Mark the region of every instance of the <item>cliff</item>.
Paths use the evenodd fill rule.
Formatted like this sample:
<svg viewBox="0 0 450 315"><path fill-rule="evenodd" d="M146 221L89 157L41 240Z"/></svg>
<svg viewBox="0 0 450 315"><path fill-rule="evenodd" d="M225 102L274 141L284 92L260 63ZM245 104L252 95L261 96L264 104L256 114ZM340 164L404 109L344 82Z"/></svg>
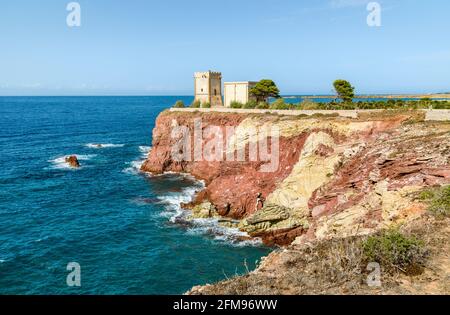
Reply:
<svg viewBox="0 0 450 315"><path fill-rule="evenodd" d="M205 181L206 187L191 204L183 205L195 217L218 217L223 225L238 228L253 237L261 237L266 244L284 246L267 256L255 271L212 285L194 287L188 294L421 294L450 293L448 282L450 266L449 250L450 178L450 125L448 121L425 121L422 113L412 111L388 112L360 114L358 118L346 118L333 115L312 117L263 114L163 112L158 118L153 133L153 148L142 168L146 173L187 172ZM172 131L182 128L188 136L183 150L195 156L196 147L211 148L211 142L224 146L224 151L207 160L202 154L189 160L173 159L179 148L180 134ZM266 152L275 153L276 163L260 156L252 159L254 144L263 145L265 139L271 149ZM380 263L380 285L373 287L368 285L371 262ZM229 160L224 157L237 155L242 151L244 158L239 161ZM221 133L228 134L217 141L212 140ZM275 136L263 130L276 129ZM268 171L268 164L277 166ZM279 142L271 142L275 137Z"/></svg>
<svg viewBox="0 0 450 315"><path fill-rule="evenodd" d="M370 233L375 230L417 217L424 211L423 206L410 200L408 196L428 186L449 184L450 180L449 152L450 144L450 125L445 122L422 122L419 114L412 112L380 114L352 119L331 116L311 117L288 117L265 114L260 115L223 113L192 113L164 112L158 117L153 134L153 148L142 167L143 171L159 174L165 172L187 172L206 182L206 189L198 194L193 204L184 206L199 213L205 205L213 209L207 213L237 220L239 228L253 236L262 237L265 243L283 245L310 240ZM203 136L200 140L204 148L213 135L204 136L209 127L225 134L232 128L233 133L223 140L225 149L222 158L207 161L203 158L187 160L174 160L172 151L178 139L172 135L174 127L184 127L189 132L190 152L194 157L195 143L195 121L200 119ZM249 158L250 140L260 141L263 133L251 138L251 133L268 127L278 129L279 136L277 168L269 172L260 171L266 163L259 158L253 160ZM244 148L246 157L243 161L228 161L224 154Z"/></svg>

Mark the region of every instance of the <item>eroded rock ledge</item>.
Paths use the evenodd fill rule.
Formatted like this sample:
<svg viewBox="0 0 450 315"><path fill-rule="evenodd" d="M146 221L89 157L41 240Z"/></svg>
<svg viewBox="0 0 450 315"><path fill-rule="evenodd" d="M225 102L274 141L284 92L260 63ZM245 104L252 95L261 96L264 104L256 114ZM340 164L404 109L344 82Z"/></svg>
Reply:
<svg viewBox="0 0 450 315"><path fill-rule="evenodd" d="M446 122L425 122L414 112L386 112L358 119L335 117L289 117L267 114L263 115L228 113L196 113L164 112L158 117L153 134L153 148L141 170L158 174L169 171L189 173L206 182L206 189L198 194L194 202L184 207L194 209L193 215L223 217L222 224L237 227L253 236L261 237L266 244L300 244L314 240L363 235L391 225L415 219L423 213L423 205L414 202L409 196L425 187L450 183L450 125ZM279 166L274 172L266 173L260 171L263 161L232 162L228 161L174 161L171 151L176 141L170 134L174 126L184 126L194 134L194 120L201 118L203 131L210 126L217 126L225 133L227 127L235 127L235 132L226 142L227 150L243 148L248 155L250 130L276 126L280 130L279 153Z"/></svg>

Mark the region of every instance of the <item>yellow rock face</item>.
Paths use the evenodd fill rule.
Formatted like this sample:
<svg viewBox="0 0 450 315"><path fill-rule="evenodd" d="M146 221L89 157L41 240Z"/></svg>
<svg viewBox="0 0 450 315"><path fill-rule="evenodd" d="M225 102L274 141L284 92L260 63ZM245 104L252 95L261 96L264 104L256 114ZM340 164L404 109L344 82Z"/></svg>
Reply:
<svg viewBox="0 0 450 315"><path fill-rule="evenodd" d="M336 165L341 161L340 149L327 158L316 154L316 150L322 145L333 148L336 148L335 142L329 134L322 132L315 132L310 135L306 141L298 161L294 167L290 175L278 186L276 190L267 197L266 204L279 206L285 212L283 217L276 220L272 219L275 214L273 207L265 207L258 212L243 223L242 229L250 232L255 231L284 229L301 226L306 227L308 223L306 218L309 214L308 201L314 191L329 181Z"/></svg>
<svg viewBox="0 0 450 315"><path fill-rule="evenodd" d="M378 121L323 120L311 119L279 119L272 117L251 117L246 119L235 129L235 133L227 142L231 151L245 147L248 143L260 141L269 135L271 130L277 130L280 136L288 138L305 133L310 133L304 145L298 161L294 166L290 175L282 181L267 198L264 207L252 216L242 221L239 228L250 233L266 232L303 226L307 228L309 224L308 220L310 213L308 202L314 192L332 179L336 167L345 160L355 155L365 146L358 141L358 133L362 133L378 127ZM379 228L385 227L403 222L421 214L421 206L412 202L408 196L414 191L418 191L420 187L407 187L393 191L389 191L387 181L380 181L376 186L361 202L339 213L325 217L320 218L315 226L315 234L318 239L334 237L345 237L360 234L368 234ZM348 141L344 144L337 144L330 134L320 130L326 130L355 140ZM325 156L316 153L321 146L332 148L333 152ZM342 198L347 199L351 196L352 190L342 194Z"/></svg>
<svg viewBox="0 0 450 315"><path fill-rule="evenodd" d="M356 235L363 235L371 233L375 230L389 227L397 225L413 219L423 214L424 208L422 204L412 201L410 195L415 192L419 191L422 187L412 186L407 186L394 191L388 191L388 184L386 180L377 184L374 191L368 194L366 198L361 202L339 213L325 217L320 218L318 222L315 234L318 239L325 239L335 237L346 237ZM373 218L373 212L381 210L381 220Z"/></svg>
<svg viewBox="0 0 450 315"><path fill-rule="evenodd" d="M284 206L306 215L308 201L314 191L327 182L330 178L330 174L333 174L334 168L341 158L335 152L332 156L324 157L314 154L321 144L332 148L336 147L334 141L327 133L321 132L317 132L310 135L306 141L298 162L295 165L291 173L279 186L274 192L267 197L267 202Z"/></svg>
<svg viewBox="0 0 450 315"><path fill-rule="evenodd" d="M285 137L287 138L315 130L322 129L331 130L339 134L346 136L367 130L374 127L376 122L366 121L368 122L358 122L342 120L320 120L316 119L282 120L264 121L259 117L250 117L241 122L235 130L235 134L230 137L227 148L227 152L234 151L234 149L239 149L246 146L250 142L256 142L266 137L271 130L278 130L281 137Z"/></svg>
<svg viewBox="0 0 450 315"><path fill-rule="evenodd" d="M344 120L325 120L309 119L287 120L272 118L267 121L260 118L252 117L244 120L236 129L234 134L228 141L228 151L245 148L248 143L261 141L275 129L281 137L291 137L309 132L311 133L305 143L299 158L290 175L279 184L275 191L268 196L266 202L267 206L240 224L241 229L250 233L300 227L308 228L309 224L307 219L309 215L308 202L313 192L331 179L336 165L343 160L345 150L349 149L350 145L337 145L332 137L327 133L319 130L329 130L345 136L368 130L374 127L374 122L355 122ZM317 150L321 145L332 148L334 152L326 157L316 154ZM285 217L274 219L276 214L273 205L276 205L286 213Z"/></svg>

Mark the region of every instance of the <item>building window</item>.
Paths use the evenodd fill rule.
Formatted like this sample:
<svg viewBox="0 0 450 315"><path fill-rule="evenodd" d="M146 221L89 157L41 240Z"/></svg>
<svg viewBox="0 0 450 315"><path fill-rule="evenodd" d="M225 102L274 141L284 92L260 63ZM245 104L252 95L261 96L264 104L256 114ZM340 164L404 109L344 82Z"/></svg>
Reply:
<svg viewBox="0 0 450 315"><path fill-rule="evenodd" d="M203 88L201 88L201 92L203 92Z"/></svg>
<svg viewBox="0 0 450 315"><path fill-rule="evenodd" d="M216 97L217 93L217 89L214 89L214 94Z"/></svg>

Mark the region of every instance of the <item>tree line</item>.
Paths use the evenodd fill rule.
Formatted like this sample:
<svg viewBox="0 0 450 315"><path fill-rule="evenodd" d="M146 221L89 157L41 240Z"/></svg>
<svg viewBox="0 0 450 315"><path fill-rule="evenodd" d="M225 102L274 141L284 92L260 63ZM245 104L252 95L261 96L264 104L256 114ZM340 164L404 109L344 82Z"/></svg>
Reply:
<svg viewBox="0 0 450 315"><path fill-rule="evenodd" d="M355 87L347 80L340 79L333 81L333 87L336 94L335 98L331 101L327 102L315 102L309 99L305 99L298 103L288 103L281 97L279 89L273 80L267 79L263 79L256 84L249 92L251 100L244 104L235 101L230 104L230 108L257 109L298 110L340 110L345 109L349 110L356 109L450 109L450 101L431 100L430 98L425 98L417 100L399 99L360 101L354 102L355 94ZM198 101L195 101L189 106L193 108L209 108L210 104L202 104ZM182 101L177 101L174 107L179 108L186 107Z"/></svg>

